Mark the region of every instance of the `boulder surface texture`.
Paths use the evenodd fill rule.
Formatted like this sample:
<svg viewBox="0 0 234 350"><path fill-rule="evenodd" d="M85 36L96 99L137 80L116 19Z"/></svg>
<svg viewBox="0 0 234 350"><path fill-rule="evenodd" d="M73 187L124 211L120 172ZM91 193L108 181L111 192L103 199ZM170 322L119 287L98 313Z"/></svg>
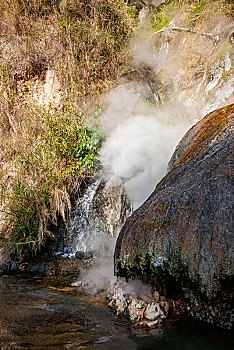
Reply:
<svg viewBox="0 0 234 350"><path fill-rule="evenodd" d="M199 289L208 296L222 295L222 291L229 289L229 303L230 301L231 283L233 275L233 235L232 202L233 185L232 178L232 157L233 137L232 126L234 111L234 104L210 113L189 130L179 143L169 163L168 172L145 203L127 220L120 233L116 244L115 255L115 272L119 275L131 275L131 271L146 272L146 262L150 270L150 264L152 268L152 274L156 274L160 267L162 271L167 269L177 279L186 275L188 280L192 283L196 283Z"/></svg>

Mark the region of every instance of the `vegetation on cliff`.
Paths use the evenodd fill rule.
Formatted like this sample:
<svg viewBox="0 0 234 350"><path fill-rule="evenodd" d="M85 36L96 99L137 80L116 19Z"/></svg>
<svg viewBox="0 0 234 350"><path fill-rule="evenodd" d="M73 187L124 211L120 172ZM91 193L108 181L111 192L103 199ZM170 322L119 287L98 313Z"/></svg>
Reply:
<svg viewBox="0 0 234 350"><path fill-rule="evenodd" d="M0 151L1 171L0 175L1 187L1 242L22 255L38 251L48 238L53 236L53 229L58 220L66 222L69 216L72 198L78 195L80 184L94 165L97 150L101 142L101 138L96 121L99 110L88 107L97 103L99 95L108 89L118 76L120 68L126 59L126 43L132 31L135 20L135 10L123 1L102 0L96 1L59 1L49 0L37 1L15 0L1 2L0 7L1 48L0 65ZM54 72L53 79L58 80L58 86L50 100L38 101L42 94L37 88L40 84L46 83L46 75L48 71ZM54 102L58 94L60 102ZM93 118L87 123L90 114Z"/></svg>
<svg viewBox="0 0 234 350"><path fill-rule="evenodd" d="M1 242L11 250L22 255L36 253L48 238L52 238L58 221L66 223L71 209L71 200L78 195L81 182L89 175L89 171L96 163L96 152L102 141L97 121L100 108L92 106L99 105L99 97L111 88L113 84L122 74L133 70L129 48L132 38L147 32L147 40L151 41L153 32L163 29L179 11L184 15L183 25L189 28L196 26L197 30L206 19L207 13L231 15L233 8L232 1L218 0L189 1L173 0L158 8L148 7L146 19L137 27L138 20L137 15L144 5L142 1L106 0L91 1L61 0L7 0L0 3L0 28L1 32L0 55L0 160L1 164L0 179L1 189L0 218ZM228 42L223 42L222 47L215 51L218 60L227 50ZM49 96L43 93L45 84L51 90ZM49 84L51 78L56 88Z"/></svg>

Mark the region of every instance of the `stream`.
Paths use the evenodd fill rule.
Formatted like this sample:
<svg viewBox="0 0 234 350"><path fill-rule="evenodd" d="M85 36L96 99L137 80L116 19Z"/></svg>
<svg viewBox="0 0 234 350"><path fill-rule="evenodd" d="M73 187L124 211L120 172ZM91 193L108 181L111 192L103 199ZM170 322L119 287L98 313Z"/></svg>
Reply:
<svg viewBox="0 0 234 350"><path fill-rule="evenodd" d="M82 298L72 294L63 293L43 287L31 278L7 277L1 276L0 281L0 350L17 349L79 349L134 350L148 350L152 349L163 350L229 350L233 345L230 331L218 329L193 321L178 321L170 322L163 328L149 330L136 328L123 319L117 318L107 307L93 303L91 296L89 302L82 300Z"/></svg>

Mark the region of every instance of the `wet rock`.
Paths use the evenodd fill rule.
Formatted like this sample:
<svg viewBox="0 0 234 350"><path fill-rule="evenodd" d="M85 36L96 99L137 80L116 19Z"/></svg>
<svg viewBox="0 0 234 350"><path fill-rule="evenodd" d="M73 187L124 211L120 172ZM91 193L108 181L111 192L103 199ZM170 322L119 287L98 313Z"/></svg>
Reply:
<svg viewBox="0 0 234 350"><path fill-rule="evenodd" d="M156 303L159 301L160 295L158 291L154 291L153 296L155 300Z"/></svg>
<svg viewBox="0 0 234 350"><path fill-rule="evenodd" d="M145 318L147 318L147 319L152 321L163 315L163 313L160 308L160 305L157 303L151 303L149 304L148 304L146 309L145 312Z"/></svg>
<svg viewBox="0 0 234 350"><path fill-rule="evenodd" d="M230 40L233 46L234 46L234 32L231 32L229 38L230 36Z"/></svg>
<svg viewBox="0 0 234 350"><path fill-rule="evenodd" d="M79 259L88 259L93 258L93 254L92 252L88 252L78 251L75 253L75 257Z"/></svg>
<svg viewBox="0 0 234 350"><path fill-rule="evenodd" d="M139 326L143 327L152 328L158 327L161 323L162 321L161 319L157 319L153 321L150 321L146 319L143 320L138 323L139 325Z"/></svg>
<svg viewBox="0 0 234 350"><path fill-rule="evenodd" d="M114 294L110 303L109 302L109 306L115 310L116 314L120 316L124 314L126 307L127 309L128 303L128 298L127 296L123 294L123 291L119 291Z"/></svg>
<svg viewBox="0 0 234 350"><path fill-rule="evenodd" d="M58 274L58 265L56 260L54 259L47 259L49 260L43 259L39 259L29 263L28 262L20 264L18 268L18 269L12 271L12 272L19 273L24 273L32 275L43 276L54 276Z"/></svg>
<svg viewBox="0 0 234 350"><path fill-rule="evenodd" d="M128 300L129 303L124 313L125 316L130 319L130 321L135 323L144 318L144 313L146 306L146 305L145 301L130 297Z"/></svg>
<svg viewBox="0 0 234 350"><path fill-rule="evenodd" d="M114 180L104 181L100 181L95 194L92 201L92 208L95 215L103 220L106 224L110 235L113 236L115 235L117 229L126 221L127 217L131 214L132 210L130 201L128 199L123 186Z"/></svg>
<svg viewBox="0 0 234 350"><path fill-rule="evenodd" d="M151 328L161 323L162 319L167 318L170 306L169 301L165 300L159 300L159 293L156 291L153 292L148 286L141 283L141 281L132 281L128 283L120 279L118 281L116 278L115 283L112 283L112 287L114 287L114 291L110 292L109 295L110 302L109 305L114 311L118 316L123 316L130 320L133 323L143 327L145 326ZM144 297L144 291L148 296ZM151 291L151 298L149 294L150 289ZM140 297L136 296L140 295Z"/></svg>
<svg viewBox="0 0 234 350"><path fill-rule="evenodd" d="M143 3L148 6L156 7L156 8L167 3L171 1L172 0L142 0Z"/></svg>
<svg viewBox="0 0 234 350"><path fill-rule="evenodd" d="M166 318L168 315L170 308L171 307L170 302L164 301L160 301L160 303L159 303L162 314L160 317L162 318Z"/></svg>
<svg viewBox="0 0 234 350"><path fill-rule="evenodd" d="M80 275L80 271L93 265L93 259L89 259L85 258L84 259L76 258L62 258L58 256L54 256L52 257L39 257L33 260L28 262L21 262L16 264L6 265L2 272L2 273L7 274L17 274L37 276L66 276L70 278Z"/></svg>
<svg viewBox="0 0 234 350"><path fill-rule="evenodd" d="M79 198L71 214L71 219L65 234L64 235L64 253L73 254L77 252L78 256L82 256L82 252L86 252L86 250L92 251L95 255L104 256L108 255L108 250L111 245L113 239L118 233L121 226L125 222L127 217L131 214L132 210L131 205L122 186L118 183L110 180L106 182L103 180L95 180L87 189L83 196Z"/></svg>
<svg viewBox="0 0 234 350"><path fill-rule="evenodd" d="M71 286L74 287L81 287L85 284L81 281L82 280L71 283Z"/></svg>
<svg viewBox="0 0 234 350"><path fill-rule="evenodd" d="M152 7L156 8L160 6L170 2L172 0L131 0L128 2L132 5L135 5L137 7L142 7L143 5L148 7Z"/></svg>
<svg viewBox="0 0 234 350"><path fill-rule="evenodd" d="M152 321L160 317L161 318L166 318L168 315L168 313L170 306L168 302L162 302L162 301L158 303L156 302L152 302L148 304L145 310L144 317L147 319Z"/></svg>

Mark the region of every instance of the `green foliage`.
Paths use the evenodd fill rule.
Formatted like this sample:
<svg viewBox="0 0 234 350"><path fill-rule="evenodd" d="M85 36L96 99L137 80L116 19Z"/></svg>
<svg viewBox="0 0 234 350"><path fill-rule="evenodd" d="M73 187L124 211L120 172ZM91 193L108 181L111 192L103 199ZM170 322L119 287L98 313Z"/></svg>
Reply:
<svg viewBox="0 0 234 350"><path fill-rule="evenodd" d="M67 107L64 111L58 111L55 109L42 113L40 119L43 124L43 127L34 145L26 149L19 155L18 160L21 167L20 172L24 172L38 182L40 178L45 182L56 182L60 180L65 180L67 176L75 173L81 176L84 171L93 167L97 151L101 144L102 138L100 132L97 128L94 131L84 125L84 116L76 113L71 107Z"/></svg>
<svg viewBox="0 0 234 350"><path fill-rule="evenodd" d="M9 203L6 214L9 218L7 227L5 229L1 234L5 233L1 238L2 243L5 244L13 243L13 251L21 252L25 245L29 245L30 249L38 247L42 244L47 233L45 229L46 224L49 217L49 192L48 188L44 188L40 189L36 188L31 188L30 186L19 181L15 181L12 190L12 194L9 198ZM43 217L40 213L44 213Z"/></svg>
<svg viewBox="0 0 234 350"><path fill-rule="evenodd" d="M151 17L150 17L152 25L155 31L161 30L163 28L170 22L171 18L171 16L163 11L162 9L161 11L153 12L151 13Z"/></svg>
<svg viewBox="0 0 234 350"><path fill-rule="evenodd" d="M78 169L87 168L89 169L93 167L96 153L101 144L102 139L99 130L92 131L91 129L83 125L82 124L82 117L70 108L68 108L65 112L56 114L57 113L45 113L44 116L47 126L45 133L41 135L41 139L45 142L41 143L49 148L51 153L55 153L57 158L65 159L65 161L68 173L73 173Z"/></svg>
<svg viewBox="0 0 234 350"><path fill-rule="evenodd" d="M207 2L207 0L199 0L201 1L197 1L192 4L189 9L189 19L192 23L193 21L200 17L204 10L205 6Z"/></svg>
<svg viewBox="0 0 234 350"><path fill-rule="evenodd" d="M156 223L160 224L164 225L162 224L170 223L171 221L171 215L169 214L167 215L158 215L158 218L157 216L155 220L156 222Z"/></svg>
<svg viewBox="0 0 234 350"><path fill-rule="evenodd" d="M207 20L209 16L220 14L233 16L233 7L234 9L233 1L227 0L173 0L163 5L157 10L151 9L149 12L150 16L149 16L152 28L148 28L154 31L158 31L162 29L169 24L172 18L176 18L176 16L179 12L184 14L186 19L186 24L183 22L183 26L188 27L186 26L192 27L196 26L196 24Z"/></svg>
<svg viewBox="0 0 234 350"><path fill-rule="evenodd" d="M230 77L231 73L230 71L227 72L223 71L222 76L222 80L225 81Z"/></svg>
<svg viewBox="0 0 234 350"><path fill-rule="evenodd" d="M13 227L13 234L16 239L19 243L23 241L27 241L36 239L40 221L38 213L41 202L37 203L37 198L41 198L42 204L44 201L48 204L48 191L41 191L38 197L35 190L28 187L24 184L19 183L21 182L15 182L13 189L13 193L9 207L9 214L14 218L12 223Z"/></svg>
<svg viewBox="0 0 234 350"><path fill-rule="evenodd" d="M169 276L173 277L177 281L182 279L186 279L189 277L188 270L188 266L182 262L180 258L176 255L168 259L164 257L156 257L153 255L147 253L145 256L137 255L132 263L130 264L122 259L115 265L115 274L129 278L133 276L146 276L150 277L159 276Z"/></svg>
<svg viewBox="0 0 234 350"><path fill-rule="evenodd" d="M180 258L177 257L177 258L172 261L168 262L169 261L164 262L162 269L163 271L167 271L171 277L172 276L177 281L181 280L182 279L187 279L189 275L188 274L188 269L187 265L181 262Z"/></svg>
<svg viewBox="0 0 234 350"><path fill-rule="evenodd" d="M14 163L18 170L10 193L8 193L6 187L2 186L2 194L8 202L7 208L5 214L5 225L1 234L3 244L11 242L14 242L14 247L19 254L24 250L26 245L35 251L40 247L48 236L51 236L48 229L51 223L56 223L56 215L60 214L65 221L67 215L64 208L69 207L65 185L73 175L79 178L85 175L87 169L91 169L94 165L97 152L102 140L98 127L93 130L84 125L84 116L80 115L69 106L61 110L51 109L40 114L39 118L41 125L41 129L39 135L30 146L26 144L24 149L19 154ZM65 199L65 203L61 203L61 199L57 198L58 194ZM97 110L93 117L93 121L97 117Z"/></svg>
<svg viewBox="0 0 234 350"><path fill-rule="evenodd" d="M208 20L208 16L227 15L233 15L233 1L225 0L200 0L198 1L194 0L192 1L186 1L184 5L186 7L184 7L187 13L188 13L187 24L191 26L195 26L196 24L200 22Z"/></svg>

